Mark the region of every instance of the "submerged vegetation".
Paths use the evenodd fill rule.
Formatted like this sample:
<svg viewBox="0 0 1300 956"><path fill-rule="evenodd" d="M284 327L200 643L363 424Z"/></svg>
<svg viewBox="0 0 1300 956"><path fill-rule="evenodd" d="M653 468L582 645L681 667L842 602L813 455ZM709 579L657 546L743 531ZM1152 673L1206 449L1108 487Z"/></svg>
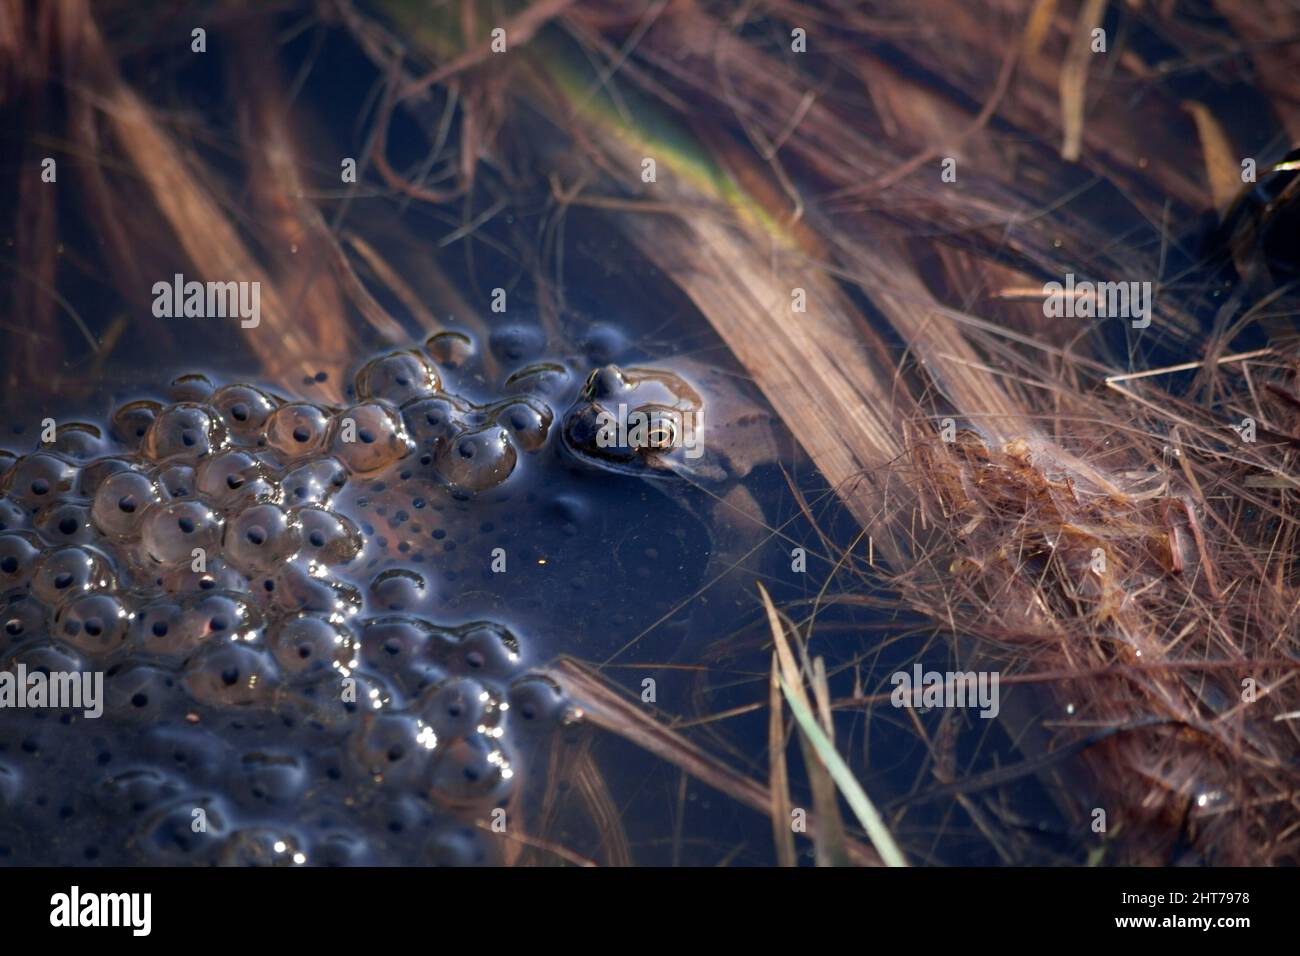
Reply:
<svg viewBox="0 0 1300 956"><path fill-rule="evenodd" d="M0 3L0 96L6 152L3 343L6 423L97 412L152 367L229 374L336 413L368 395L342 386L373 352L431 342L419 361L462 371L470 397L448 406L467 429L496 428L513 457L477 488L482 463L441 462L436 489L468 524L486 521L488 492L542 446L599 472L607 502L638 500L686 557L639 570L616 549L640 533L612 522L573 588L526 605L464 587L458 614L502 604L549 637L529 667L582 718L531 750L509 808L524 824L494 831L490 804L457 807L507 863L782 862L919 864L931 862L1293 864L1300 861L1299 368L1294 304L1297 102L1282 36L1300 28L1300 7L1286 0L1147 3L1047 0L409 2L164 3L145 21L129 2ZM705 469L658 455L644 474L591 459L570 432L574 400L595 401L612 365L615 385L675 382L706 410ZM890 706L894 674L937 673L998 676L996 720L968 708ZM258 289L257 321L161 318L153 299L173 278ZM390 369L377 393L397 405L442 393L405 394L410 375ZM542 438L523 440L505 413L523 408ZM500 522L528 531L528 516L500 498ZM605 643L561 640L591 620ZM582 522L573 502L541 535ZM587 480L553 466L541 485Z"/></svg>

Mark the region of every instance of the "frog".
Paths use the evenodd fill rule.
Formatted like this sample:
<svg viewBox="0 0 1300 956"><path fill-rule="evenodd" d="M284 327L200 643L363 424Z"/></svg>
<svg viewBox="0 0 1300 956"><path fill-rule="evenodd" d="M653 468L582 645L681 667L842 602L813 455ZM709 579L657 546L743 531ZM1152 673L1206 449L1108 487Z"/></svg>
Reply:
<svg viewBox="0 0 1300 956"><path fill-rule="evenodd" d="M768 523L747 480L763 465L780 460L783 437L777 419L742 378L688 357L675 357L652 365L584 364L581 357L568 356L559 361L532 362L498 373L496 386L487 386L474 361L464 361L451 377L478 385L478 402L455 393L455 380L410 395L400 408L411 452L341 504L353 516L370 514L371 545L359 564L368 569L424 562L454 591L454 606L485 605L495 617L521 611L519 595L531 591L513 572L522 557L526 578L538 574L538 562L558 563L569 571L569 582L611 580L607 559L612 542L621 580L641 578L663 582L651 597L658 617L685 600L744 608L754 599L742 575L729 573L769 537ZM545 504L553 492L560 501L561 528L581 536L586 549L558 547L558 553L546 554L557 514ZM378 359L389 391L395 358ZM461 358L473 356L477 344L462 336ZM618 550L625 539L645 543L636 553ZM406 369L403 381L427 380L419 369ZM647 525L629 532L626 521L640 521L644 511ZM645 618L627 621L630 629L645 627ZM434 357L446 349L432 346L425 351ZM657 513L663 526L651 527Z"/></svg>

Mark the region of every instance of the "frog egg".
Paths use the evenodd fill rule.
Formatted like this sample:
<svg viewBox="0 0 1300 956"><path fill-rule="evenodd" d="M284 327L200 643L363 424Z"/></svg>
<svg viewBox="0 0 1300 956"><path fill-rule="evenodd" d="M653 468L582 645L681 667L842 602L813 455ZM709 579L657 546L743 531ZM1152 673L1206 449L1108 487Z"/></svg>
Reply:
<svg viewBox="0 0 1300 956"><path fill-rule="evenodd" d="M102 452L104 444L104 435L100 428L92 424L73 422L58 427L51 450L75 461L86 461L93 458Z"/></svg>
<svg viewBox="0 0 1300 956"><path fill-rule="evenodd" d="M444 681L429 690L422 699L419 706L419 713L442 741L472 735L483 724L490 696L482 684L470 678L459 677Z"/></svg>
<svg viewBox="0 0 1300 956"><path fill-rule="evenodd" d="M25 529L29 524L26 510L19 503L4 495L0 495L0 532Z"/></svg>
<svg viewBox="0 0 1300 956"><path fill-rule="evenodd" d="M187 654L197 647L200 641L185 633L181 625L183 610L179 601L155 600L138 608L130 622L130 640L133 646L146 654L164 656Z"/></svg>
<svg viewBox="0 0 1300 956"><path fill-rule="evenodd" d="M260 618L240 595L213 593L190 598L183 602L181 613L171 633L172 642L178 647L196 647L210 642L236 640L251 640L261 628Z"/></svg>
<svg viewBox="0 0 1300 956"><path fill-rule="evenodd" d="M12 659L14 664L23 663L29 672L40 670L47 674L60 673L81 673L87 669L84 658L73 648L62 642L41 638L25 642L13 652Z"/></svg>
<svg viewBox="0 0 1300 956"><path fill-rule="evenodd" d="M386 468L407 455L410 450L410 444L404 433L400 417L388 406L373 402L354 406L341 413L335 421L329 451L346 465L352 473L368 474Z"/></svg>
<svg viewBox="0 0 1300 956"><path fill-rule="evenodd" d="M115 719L151 725L167 720L169 710L174 711L184 702L178 693L177 679L172 671L164 667L135 660L126 660L112 666L105 674L105 713Z"/></svg>
<svg viewBox="0 0 1300 956"><path fill-rule="evenodd" d="M268 417L266 428L266 438L269 445L290 460L301 458L319 451L325 442L330 424L330 413L321 407L305 402L295 402L281 406Z"/></svg>
<svg viewBox="0 0 1300 956"><path fill-rule="evenodd" d="M429 774L437 741L431 731L414 715L381 711L364 715L359 731L350 736L348 753L358 770L378 782L405 785L415 784Z"/></svg>
<svg viewBox="0 0 1300 956"><path fill-rule="evenodd" d="M195 561L165 570L156 579L161 591L168 594L193 594L202 592L225 591L241 593L249 590L249 579L237 569L228 566L219 557L205 558L202 566Z"/></svg>
<svg viewBox="0 0 1300 956"><path fill-rule="evenodd" d="M172 458L187 462L193 462L208 454L222 442L222 429L211 411L201 404L181 403L169 407L160 413L147 432L142 447L144 454L154 461L161 462Z"/></svg>
<svg viewBox="0 0 1300 956"><path fill-rule="evenodd" d="M5 477L5 490L8 496L30 508L37 508L70 493L77 478L78 470L74 465L50 453L37 452L20 458Z"/></svg>
<svg viewBox="0 0 1300 956"><path fill-rule="evenodd" d="M335 493L345 487L348 481L348 473L341 462L331 457L320 457L308 461L286 472L280 484L286 505L311 504L323 505L328 503Z"/></svg>
<svg viewBox="0 0 1300 956"><path fill-rule="evenodd" d="M149 558L158 564L168 567L193 564L197 557L206 557L213 554L221 539L222 523L218 515L202 502L190 500L181 500L158 505L149 510L142 525L142 543ZM201 549L201 555L195 556L195 549Z"/></svg>
<svg viewBox="0 0 1300 956"><path fill-rule="evenodd" d="M389 616L365 621L359 630L362 666L386 679L408 696L417 695L427 687L442 680L446 674L437 665L433 651L433 629L419 618L400 616Z"/></svg>
<svg viewBox="0 0 1300 956"><path fill-rule="evenodd" d="M96 781L91 791L96 803L116 819L138 815L159 804L179 796L185 790L184 781L150 766L149 768L135 768L111 773Z"/></svg>
<svg viewBox="0 0 1300 956"><path fill-rule="evenodd" d="M239 566L255 571L267 571L280 565L299 551L302 543L302 529L296 517L274 504L257 504L246 508L231 520L226 527L224 545L227 557Z"/></svg>
<svg viewBox="0 0 1300 956"><path fill-rule="evenodd" d="M172 402L203 403L211 396L215 386L209 378L201 373L193 373L178 376L170 384L167 391L168 396Z"/></svg>
<svg viewBox="0 0 1300 956"><path fill-rule="evenodd" d="M46 610L40 601L28 595L18 594L0 602L0 646L41 638L46 635Z"/></svg>
<svg viewBox="0 0 1300 956"><path fill-rule="evenodd" d="M364 542L360 532L347 517L319 508L304 508L294 511L295 515L302 528L302 557L310 561L331 566L345 564L353 560L362 549Z"/></svg>
<svg viewBox="0 0 1300 956"><path fill-rule="evenodd" d="M530 398L507 405L498 413L497 422L509 430L518 446L526 452L536 451L544 445L548 435L553 416L549 406Z"/></svg>
<svg viewBox="0 0 1300 956"><path fill-rule="evenodd" d="M235 384L220 388L211 397L209 404L216 410L231 437L240 443L256 444L261 437L268 419L278 405L269 395L250 385Z"/></svg>
<svg viewBox="0 0 1300 956"><path fill-rule="evenodd" d="M129 403L116 410L111 418L111 435L129 450L135 450L141 446L149 430L162 411L162 405L153 401L143 400Z"/></svg>
<svg viewBox="0 0 1300 956"><path fill-rule="evenodd" d="M402 350L370 360L357 374L355 380L356 393L360 399L381 398L397 404L438 391L441 387L438 375L421 354L413 350Z"/></svg>
<svg viewBox="0 0 1300 956"><path fill-rule="evenodd" d="M347 675L324 668L302 675L309 678L296 687L299 702L309 715L312 721L331 728L358 727L364 715L386 710L399 705L393 689L379 676L355 671Z"/></svg>
<svg viewBox="0 0 1300 956"><path fill-rule="evenodd" d="M79 494L88 499L93 499L104 482L112 475L127 471L138 470L135 458L117 457L100 457L86 464L81 471L78 482Z"/></svg>
<svg viewBox="0 0 1300 956"><path fill-rule="evenodd" d="M470 493L480 492L500 485L512 473L518 457L508 432L498 426L490 426L484 429L463 433L434 454L434 466L440 477L455 488Z"/></svg>
<svg viewBox="0 0 1300 956"><path fill-rule="evenodd" d="M349 629L321 615L300 614L286 619L272 629L267 641L269 649L283 672L290 675L311 675L321 671L335 671L345 676L357 666L355 641Z"/></svg>
<svg viewBox="0 0 1300 956"><path fill-rule="evenodd" d="M284 564L272 572L253 579L252 586L254 591L262 590L269 598L270 607L286 613L313 612L337 615L343 620L355 615L362 605L361 593L354 587L344 581L333 580L313 574L307 562L296 560Z"/></svg>
<svg viewBox="0 0 1300 956"><path fill-rule="evenodd" d="M497 740L482 734L473 735L452 740L439 749L440 755L431 774L426 778L429 796L440 803L453 807L466 807L500 798L508 790L513 771Z"/></svg>
<svg viewBox="0 0 1300 956"><path fill-rule="evenodd" d="M39 510L34 517L33 522L34 526L44 539L52 545L89 543L97 539L90 522L89 508L85 504L77 502L65 502L51 505Z"/></svg>
<svg viewBox="0 0 1300 956"><path fill-rule="evenodd" d="M514 364L530 360L540 355L546 346L546 335L536 326L515 323L495 328L489 335L489 347L493 355L502 363Z"/></svg>
<svg viewBox="0 0 1300 956"><path fill-rule="evenodd" d="M507 676L518 669L520 657L518 640L511 632L495 624L478 623L467 625L459 631L462 635L459 647L462 664L468 672L497 677Z"/></svg>
<svg viewBox="0 0 1300 956"><path fill-rule="evenodd" d="M16 453L8 449L0 448L0 480L16 464L20 456Z"/></svg>
<svg viewBox="0 0 1300 956"><path fill-rule="evenodd" d="M449 828L445 826L429 840L426 852L428 865L439 867L469 867L486 865L490 860L489 849L485 844L482 836L475 830L469 827Z"/></svg>
<svg viewBox="0 0 1300 956"><path fill-rule="evenodd" d="M600 366L618 361L630 348L626 334L614 326L602 323L591 326L580 339L578 345L586 358L592 365Z"/></svg>
<svg viewBox="0 0 1300 956"><path fill-rule="evenodd" d="M53 636L92 658L101 658L123 647L129 631L129 618L127 609L117 597L101 593L86 593L69 601L56 612L51 630Z"/></svg>
<svg viewBox="0 0 1300 956"><path fill-rule="evenodd" d="M117 584L111 570L112 564L106 556L94 549L82 546L70 546L57 548L44 554L38 561L31 580L32 591L40 600L52 605L85 591L113 589Z"/></svg>
<svg viewBox="0 0 1300 956"><path fill-rule="evenodd" d="M274 750L255 750L242 754L239 764L239 786L252 800L271 806L292 806L297 803L308 783L309 771L306 759L286 751ZM285 849L276 852L287 852L288 842L280 840Z"/></svg>
<svg viewBox="0 0 1300 956"><path fill-rule="evenodd" d="M225 802L218 797L191 793L152 811L129 842L138 849L147 863L169 865L206 863L212 861L223 837L229 832L231 816ZM206 827L196 831L193 826L195 809L202 809Z"/></svg>
<svg viewBox="0 0 1300 956"><path fill-rule="evenodd" d="M152 475L155 485L166 498L175 499L189 498L195 494L196 489L195 472L191 466L178 463L171 463L156 470Z"/></svg>
<svg viewBox="0 0 1300 956"><path fill-rule="evenodd" d="M471 336L457 331L443 331L430 336L425 343L425 351L436 365L453 370L461 367L474 358L478 349L477 344Z"/></svg>
<svg viewBox="0 0 1300 956"><path fill-rule="evenodd" d="M406 431L421 451L432 453L436 452L464 430L462 419L469 409L458 405L446 397L434 397L405 404L401 411Z"/></svg>
<svg viewBox="0 0 1300 956"><path fill-rule="evenodd" d="M309 856L311 863L316 866L329 867L353 867L374 866L378 862L374 849L369 842L352 832L333 830L313 844Z"/></svg>
<svg viewBox="0 0 1300 956"><path fill-rule="evenodd" d="M30 581L41 553L41 542L36 536L27 532L9 531L0 533L0 592L26 587Z"/></svg>
<svg viewBox="0 0 1300 956"><path fill-rule="evenodd" d="M138 471L121 471L104 479L95 494L90 513L93 524L100 533L107 537L133 537L139 534L142 522L149 507L158 502L159 496L156 488L148 476Z"/></svg>
<svg viewBox="0 0 1300 956"><path fill-rule="evenodd" d="M401 568L392 568L381 572L372 581L369 587L370 601L375 608L382 611L409 612L415 610L430 599L432 595L427 583L423 576L412 570Z"/></svg>
<svg viewBox="0 0 1300 956"><path fill-rule="evenodd" d="M511 717L527 723L549 728L564 719L569 710L564 693L553 681L541 676L529 675L511 684L508 693Z"/></svg>
<svg viewBox="0 0 1300 956"><path fill-rule="evenodd" d="M201 703L222 707L265 706L273 700L278 682L278 675L273 658L265 651L234 641L222 640L207 643L185 663L181 682L192 698Z"/></svg>
<svg viewBox="0 0 1300 956"><path fill-rule="evenodd" d="M218 454L201 462L195 470L194 482L197 494L219 507L226 508L242 503L269 500L276 495L276 487L263 475L261 462L246 452L234 450Z"/></svg>

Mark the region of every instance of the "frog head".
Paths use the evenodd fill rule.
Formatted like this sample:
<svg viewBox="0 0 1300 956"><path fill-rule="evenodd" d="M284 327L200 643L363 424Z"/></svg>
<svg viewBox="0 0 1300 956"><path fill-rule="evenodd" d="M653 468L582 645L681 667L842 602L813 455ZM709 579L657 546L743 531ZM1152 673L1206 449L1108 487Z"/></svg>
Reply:
<svg viewBox="0 0 1300 956"><path fill-rule="evenodd" d="M709 481L723 480L726 473L718 464L704 457L705 403L700 394L681 376L664 370L607 365L593 370L562 420L562 445L568 454L587 465L614 472L648 478L680 478Z"/></svg>

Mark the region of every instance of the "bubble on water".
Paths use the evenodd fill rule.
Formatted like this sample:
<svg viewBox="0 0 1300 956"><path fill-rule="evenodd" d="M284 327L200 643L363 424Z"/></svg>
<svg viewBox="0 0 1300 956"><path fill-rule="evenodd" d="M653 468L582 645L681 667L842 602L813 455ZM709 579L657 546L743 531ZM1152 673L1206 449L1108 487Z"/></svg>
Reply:
<svg viewBox="0 0 1300 956"><path fill-rule="evenodd" d="M402 350L375 358L362 367L355 378L356 393L360 399L382 398L397 404L439 391L441 383L437 374L422 354L413 350Z"/></svg>

